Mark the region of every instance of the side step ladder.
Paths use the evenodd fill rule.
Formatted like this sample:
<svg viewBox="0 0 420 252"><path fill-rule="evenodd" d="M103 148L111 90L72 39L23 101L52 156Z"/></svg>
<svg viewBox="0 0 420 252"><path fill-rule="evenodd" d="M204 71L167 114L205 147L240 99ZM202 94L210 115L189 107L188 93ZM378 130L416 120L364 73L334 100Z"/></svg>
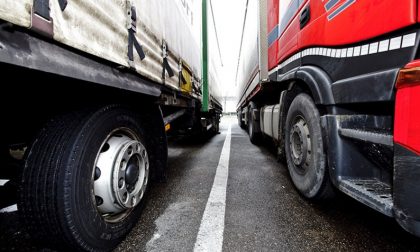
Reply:
<svg viewBox="0 0 420 252"><path fill-rule="evenodd" d="M330 139L330 144L339 146L337 151L338 155L333 157L330 161L335 165L335 176L338 189L351 197L376 210L390 217L394 217L394 206L391 176L392 160L389 155L393 152L393 136L391 131L392 119L386 116L354 115L348 116L325 116L326 123L328 126L328 132Z"/></svg>
<svg viewBox="0 0 420 252"><path fill-rule="evenodd" d="M390 187L386 184L382 182L372 179L342 179L339 184L340 190L359 201L380 212L390 217L394 217L393 211L393 207L392 192Z"/></svg>
<svg viewBox="0 0 420 252"><path fill-rule="evenodd" d="M353 129L343 128L339 128L339 133L340 135L345 137L350 138L361 141L374 143L392 147L393 145L393 136L388 134L384 134L372 132Z"/></svg>

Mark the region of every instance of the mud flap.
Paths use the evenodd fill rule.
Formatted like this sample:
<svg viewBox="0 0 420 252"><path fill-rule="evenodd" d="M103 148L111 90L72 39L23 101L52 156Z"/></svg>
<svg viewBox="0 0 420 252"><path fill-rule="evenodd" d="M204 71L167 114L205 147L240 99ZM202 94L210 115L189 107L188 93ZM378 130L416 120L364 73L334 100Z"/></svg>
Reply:
<svg viewBox="0 0 420 252"><path fill-rule="evenodd" d="M402 145L395 144L394 167L394 188L393 192L394 200L394 210L395 216L399 224L407 231L417 236L420 236L420 185L418 181L420 180L420 156L401 146Z"/></svg>

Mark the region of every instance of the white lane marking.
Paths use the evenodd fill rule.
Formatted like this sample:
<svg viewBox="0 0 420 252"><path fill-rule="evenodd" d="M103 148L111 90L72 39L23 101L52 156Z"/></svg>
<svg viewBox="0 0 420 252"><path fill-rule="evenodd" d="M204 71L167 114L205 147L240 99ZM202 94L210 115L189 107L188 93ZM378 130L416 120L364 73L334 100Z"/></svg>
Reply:
<svg viewBox="0 0 420 252"><path fill-rule="evenodd" d="M0 180L0 186L4 186L9 180L1 179Z"/></svg>
<svg viewBox="0 0 420 252"><path fill-rule="evenodd" d="M0 208L0 213L6 213L13 212L17 211L17 204L13 204L15 205L12 205L8 207L1 209Z"/></svg>
<svg viewBox="0 0 420 252"><path fill-rule="evenodd" d="M196 219L191 217L196 215L196 202L192 199L185 201L178 201L170 204L165 210L154 222L156 228L153 236L146 244L146 250L144 251L150 252L173 251L183 251L180 246L182 246L181 239L185 239L186 235L190 233L190 227L196 225L195 221ZM192 237L193 240L196 237Z"/></svg>
<svg viewBox="0 0 420 252"><path fill-rule="evenodd" d="M231 124L229 124L225 141L222 150L213 185L208 199L194 247L194 252L208 251L217 252L222 252L223 241L224 225L226 201L226 192L228 176L231 140Z"/></svg>

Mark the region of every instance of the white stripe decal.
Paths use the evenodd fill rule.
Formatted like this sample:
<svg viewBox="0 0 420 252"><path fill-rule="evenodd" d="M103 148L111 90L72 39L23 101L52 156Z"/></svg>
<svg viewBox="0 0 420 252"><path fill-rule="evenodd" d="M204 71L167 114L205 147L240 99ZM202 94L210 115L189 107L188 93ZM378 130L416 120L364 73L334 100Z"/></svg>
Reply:
<svg viewBox="0 0 420 252"><path fill-rule="evenodd" d="M376 43L371 43L369 47L369 54L373 54L378 52L378 42L374 42Z"/></svg>
<svg viewBox="0 0 420 252"><path fill-rule="evenodd" d="M302 50L304 51L299 52L285 60L274 69L270 71L270 75L271 74L283 68L294 61L302 58L308 56L322 56L336 58L346 58L364 56L369 54L373 54L385 52L414 46L416 42L417 33L412 33L403 36L397 37L359 46L339 49L320 47L309 48Z"/></svg>
<svg viewBox="0 0 420 252"><path fill-rule="evenodd" d="M324 6L327 12L333 8L339 1L340 0L331 0L327 2Z"/></svg>
<svg viewBox="0 0 420 252"><path fill-rule="evenodd" d="M17 211L17 204L13 205L12 205L8 207L1 209L0 208L0 213L6 213L13 212Z"/></svg>
<svg viewBox="0 0 420 252"><path fill-rule="evenodd" d="M416 35L417 34L414 33L410 34L403 36L402 48L410 47L415 45Z"/></svg>
<svg viewBox="0 0 420 252"><path fill-rule="evenodd" d="M369 50L369 45L363 45L361 48L361 55L367 55Z"/></svg>
<svg viewBox="0 0 420 252"><path fill-rule="evenodd" d="M342 50L341 49L337 49L335 57L338 58L342 57L341 56L341 52Z"/></svg>
<svg viewBox="0 0 420 252"><path fill-rule="evenodd" d="M330 14L328 16L328 21L332 20L333 19L342 12L355 2L357 1L355 0L348 0L345 2L339 7Z"/></svg>
<svg viewBox="0 0 420 252"><path fill-rule="evenodd" d="M353 52L354 48L349 48L347 51L347 57L353 57Z"/></svg>
<svg viewBox="0 0 420 252"><path fill-rule="evenodd" d="M361 47L359 46L358 46L354 48L354 54L353 52L354 57L360 56Z"/></svg>
<svg viewBox="0 0 420 252"><path fill-rule="evenodd" d="M9 180L1 179L0 180L0 186L4 186Z"/></svg>
<svg viewBox="0 0 420 252"><path fill-rule="evenodd" d="M347 55L347 49L342 49L341 54L341 58L345 58Z"/></svg>
<svg viewBox="0 0 420 252"><path fill-rule="evenodd" d="M402 37L397 37L390 40L390 45L389 50L393 50L400 49L401 45Z"/></svg>
<svg viewBox="0 0 420 252"><path fill-rule="evenodd" d="M383 52L388 51L389 45L389 40L384 40L380 42L379 43L379 48L378 52Z"/></svg>
<svg viewBox="0 0 420 252"><path fill-rule="evenodd" d="M213 185L208 199L199 230L194 248L194 252L206 251L221 252L223 245L224 221L225 217L226 197L226 192L228 176L231 140L231 125L229 125L225 141L222 150Z"/></svg>

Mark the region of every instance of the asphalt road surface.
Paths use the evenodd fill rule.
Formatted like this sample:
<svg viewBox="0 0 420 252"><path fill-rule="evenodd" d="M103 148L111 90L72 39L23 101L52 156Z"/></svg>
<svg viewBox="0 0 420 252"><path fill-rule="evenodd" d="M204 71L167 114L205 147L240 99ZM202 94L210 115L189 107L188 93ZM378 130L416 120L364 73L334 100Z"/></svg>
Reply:
<svg viewBox="0 0 420 252"><path fill-rule="evenodd" d="M221 127L221 133L204 141L188 138L170 139L167 181L153 186L140 221L116 251L194 251L198 251L208 245L219 247L226 251L412 251L420 251L420 240L403 231L394 220L368 208L344 195L338 194L335 200L325 203L311 203L302 198L295 190L290 180L285 165L277 161L274 148L268 143L258 147L251 144L245 131L239 128L235 118L224 118ZM19 225L18 212L0 213L0 249L6 251L31 251L35 250L29 238ZM1 190L1 196L4 202L6 190Z"/></svg>

